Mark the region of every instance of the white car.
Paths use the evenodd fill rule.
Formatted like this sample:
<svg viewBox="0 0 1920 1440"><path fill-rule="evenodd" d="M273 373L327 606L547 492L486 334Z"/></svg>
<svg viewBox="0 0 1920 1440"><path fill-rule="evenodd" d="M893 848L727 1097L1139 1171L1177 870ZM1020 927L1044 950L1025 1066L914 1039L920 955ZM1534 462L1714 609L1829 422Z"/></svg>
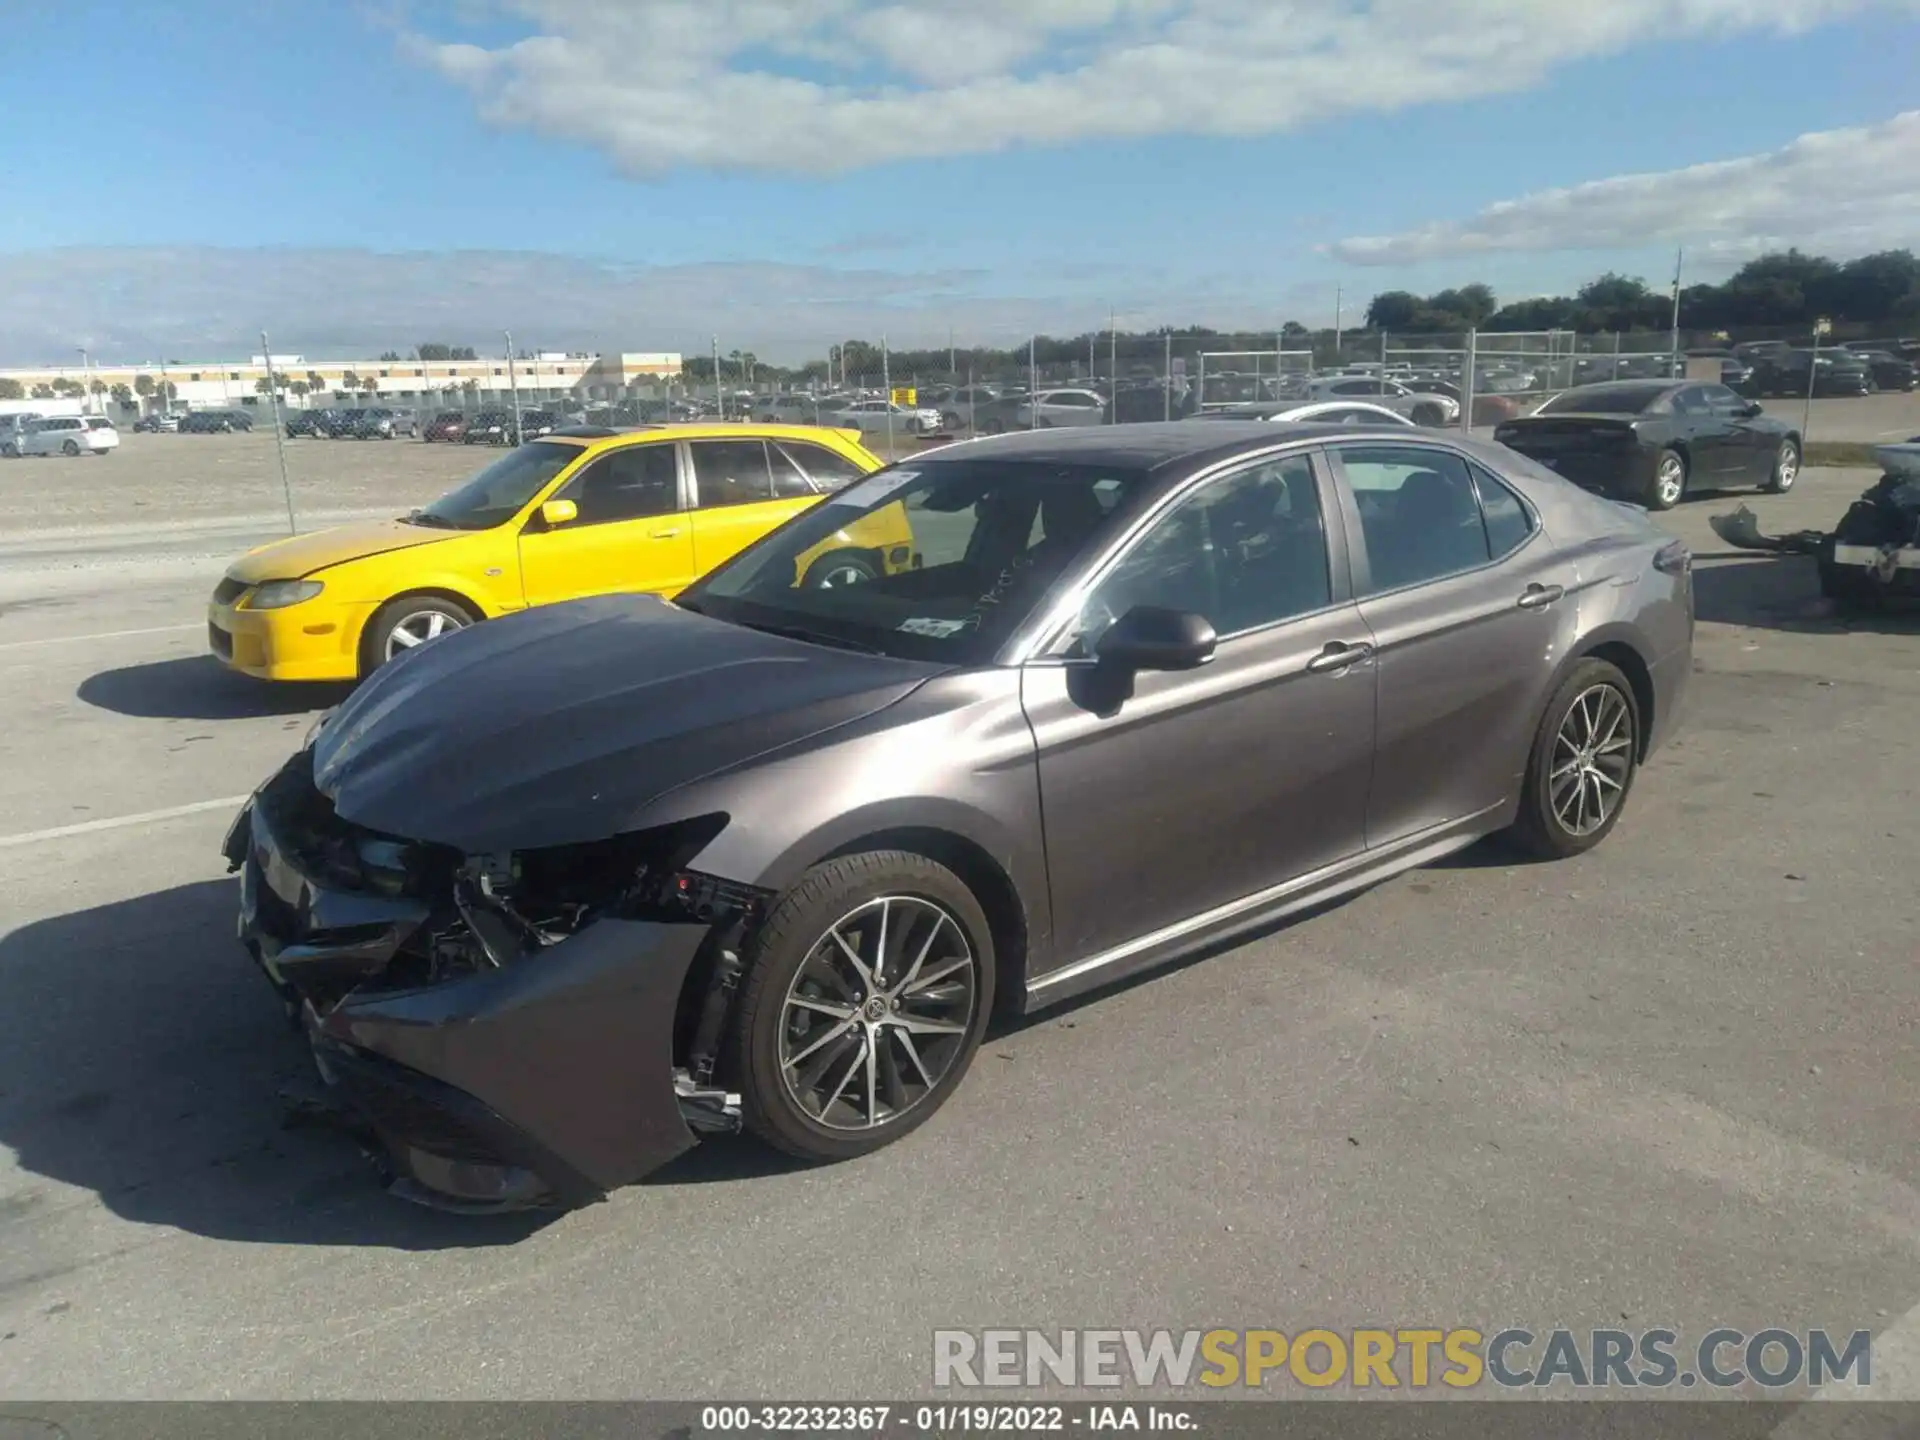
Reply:
<svg viewBox="0 0 1920 1440"><path fill-rule="evenodd" d="M886 434L890 428L895 434L935 434L941 429L941 418L938 410L898 405L884 399L865 399L849 402L830 412L823 410L819 423L833 427L857 429L863 434Z"/></svg>
<svg viewBox="0 0 1920 1440"><path fill-rule="evenodd" d="M8 456L34 456L104 454L118 447L120 442L119 434L110 421L100 416L43 418L31 422L20 435L6 442Z"/></svg>
<svg viewBox="0 0 1920 1440"><path fill-rule="evenodd" d="M1460 402L1446 395L1420 391L1393 379L1355 375L1336 375L1317 378L1308 383L1303 399L1314 400L1365 399L1403 413L1419 425L1440 426L1457 422L1460 412Z"/></svg>
<svg viewBox="0 0 1920 1440"><path fill-rule="evenodd" d="M1082 389L1057 389L1039 392L1030 403L1024 403L1017 407L1015 426L1041 428L1097 425L1106 423L1106 401L1098 392Z"/></svg>
<svg viewBox="0 0 1920 1440"><path fill-rule="evenodd" d="M1306 404L1283 401L1246 403L1202 412L1191 418L1203 420L1253 420L1276 422L1414 427L1415 422L1406 415L1377 404L1354 401L1324 401Z"/></svg>

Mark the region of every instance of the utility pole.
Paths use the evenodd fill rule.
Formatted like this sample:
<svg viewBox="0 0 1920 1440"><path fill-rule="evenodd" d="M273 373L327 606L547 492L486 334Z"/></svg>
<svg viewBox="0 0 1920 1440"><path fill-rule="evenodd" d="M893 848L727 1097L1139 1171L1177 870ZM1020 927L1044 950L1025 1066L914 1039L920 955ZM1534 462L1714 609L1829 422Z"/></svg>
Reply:
<svg viewBox="0 0 1920 1440"><path fill-rule="evenodd" d="M1334 356L1337 365L1340 361L1343 344L1343 295L1342 286L1336 285Z"/></svg>
<svg viewBox="0 0 1920 1440"><path fill-rule="evenodd" d="M513 343L510 331L503 332L505 340L510 396L513 413L513 427L514 443L516 447L524 443L515 369Z"/></svg>
<svg viewBox="0 0 1920 1440"><path fill-rule="evenodd" d="M1679 321L1682 265L1684 252L1683 247L1676 250L1676 266L1672 289L1672 300L1670 346L1670 378L1676 378L1673 373L1678 369L1679 343Z"/></svg>
<svg viewBox="0 0 1920 1440"><path fill-rule="evenodd" d="M956 352L954 338L954 329L950 323L949 330L949 379L957 378Z"/></svg>
<svg viewBox="0 0 1920 1440"><path fill-rule="evenodd" d="M896 458L894 452L895 437L893 397L890 379L890 359L887 339L884 333L881 337L882 385L886 400L888 450L887 459L890 461Z"/></svg>
<svg viewBox="0 0 1920 1440"><path fill-rule="evenodd" d="M1172 360L1172 332L1168 328L1164 333L1163 379L1163 419L1172 420L1172 399L1173 383Z"/></svg>
<svg viewBox="0 0 1920 1440"><path fill-rule="evenodd" d="M717 334L710 338L710 356L713 369L714 389L718 418L724 421L727 417L725 399L721 383L720 363Z"/></svg>
<svg viewBox="0 0 1920 1440"><path fill-rule="evenodd" d="M290 534L297 534L297 524L284 447L284 428L279 406L275 373L267 333L263 330L261 334L262 356L267 369L268 391L272 412L278 462L282 480Z"/></svg>
<svg viewBox="0 0 1920 1440"><path fill-rule="evenodd" d="M1029 348L1029 374L1030 378L1028 404L1030 429L1037 428L1037 405L1038 397L1037 368L1037 337L1030 335Z"/></svg>
<svg viewBox="0 0 1920 1440"><path fill-rule="evenodd" d="M1111 389L1109 408L1111 412L1110 421L1117 421L1118 372L1117 367L1117 314L1110 306L1109 325L1109 378Z"/></svg>

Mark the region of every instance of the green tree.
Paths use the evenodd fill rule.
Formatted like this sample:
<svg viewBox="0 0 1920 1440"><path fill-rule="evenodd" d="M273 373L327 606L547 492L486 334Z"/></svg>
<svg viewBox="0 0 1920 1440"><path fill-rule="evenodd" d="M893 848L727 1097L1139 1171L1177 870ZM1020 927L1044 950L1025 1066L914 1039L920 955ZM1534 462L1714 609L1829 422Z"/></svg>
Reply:
<svg viewBox="0 0 1920 1440"><path fill-rule="evenodd" d="M136 377L133 386L135 393L143 399L152 396L157 388L154 378L146 374L141 374Z"/></svg>
<svg viewBox="0 0 1920 1440"><path fill-rule="evenodd" d="M378 357L379 361L385 363L395 363L400 362L402 358L397 351L388 350L381 353Z"/></svg>
<svg viewBox="0 0 1920 1440"><path fill-rule="evenodd" d="M310 369L306 374L306 381L310 392L316 392L323 391L326 387L324 378L318 371Z"/></svg>
<svg viewBox="0 0 1920 1440"><path fill-rule="evenodd" d="M444 342L422 342L416 348L416 357L423 362L443 362L451 358L451 347Z"/></svg>
<svg viewBox="0 0 1920 1440"><path fill-rule="evenodd" d="M95 396L106 395L110 388L106 382L96 378L89 383L88 387L89 393Z"/></svg>
<svg viewBox="0 0 1920 1440"><path fill-rule="evenodd" d="M1378 330L1411 329L1414 318L1423 306L1423 300L1409 292L1401 290L1385 292L1372 298L1366 312L1366 322L1369 327Z"/></svg>
<svg viewBox="0 0 1920 1440"><path fill-rule="evenodd" d="M348 393L357 393L361 388L361 378L356 371L348 370L342 375L341 388Z"/></svg>
<svg viewBox="0 0 1920 1440"><path fill-rule="evenodd" d="M288 389L295 396L303 399L309 393L311 388L308 382L303 379L295 379L289 384Z"/></svg>
<svg viewBox="0 0 1920 1440"><path fill-rule="evenodd" d="M17 380L10 377L0 377L0 400L19 400L25 398L25 387Z"/></svg>
<svg viewBox="0 0 1920 1440"><path fill-rule="evenodd" d="M125 383L115 383L110 390L111 398L118 404L124 406L130 406L134 404L134 393L131 387Z"/></svg>
<svg viewBox="0 0 1920 1440"><path fill-rule="evenodd" d="M43 382L33 385L31 392L31 398L38 399L50 399L55 398L55 388Z"/></svg>
<svg viewBox="0 0 1920 1440"><path fill-rule="evenodd" d="M468 346L464 347L452 347L447 358L454 361L474 361L478 359L477 353L473 347Z"/></svg>

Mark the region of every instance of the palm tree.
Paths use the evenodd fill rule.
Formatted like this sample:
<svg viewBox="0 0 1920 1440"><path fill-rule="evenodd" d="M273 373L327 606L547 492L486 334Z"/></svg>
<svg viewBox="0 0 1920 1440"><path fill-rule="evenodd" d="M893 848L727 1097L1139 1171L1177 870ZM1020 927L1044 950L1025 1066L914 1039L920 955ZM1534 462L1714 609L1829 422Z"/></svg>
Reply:
<svg viewBox="0 0 1920 1440"><path fill-rule="evenodd" d="M324 377L315 370L309 370L306 375L306 382L311 392L317 392L325 389Z"/></svg>
<svg viewBox="0 0 1920 1440"><path fill-rule="evenodd" d="M116 383L111 388L110 395L117 404L123 406L131 406L135 403L133 390L126 383Z"/></svg>
<svg viewBox="0 0 1920 1440"><path fill-rule="evenodd" d="M157 388L156 383L152 377L145 374L138 375L133 385L134 392L144 399L152 396Z"/></svg>
<svg viewBox="0 0 1920 1440"><path fill-rule="evenodd" d="M308 381L303 379L296 379L290 383L288 388L294 396L303 400L309 392L311 387Z"/></svg>
<svg viewBox="0 0 1920 1440"><path fill-rule="evenodd" d="M356 371L348 370L343 374L341 388L346 392L351 393L358 392L361 388L361 378Z"/></svg>

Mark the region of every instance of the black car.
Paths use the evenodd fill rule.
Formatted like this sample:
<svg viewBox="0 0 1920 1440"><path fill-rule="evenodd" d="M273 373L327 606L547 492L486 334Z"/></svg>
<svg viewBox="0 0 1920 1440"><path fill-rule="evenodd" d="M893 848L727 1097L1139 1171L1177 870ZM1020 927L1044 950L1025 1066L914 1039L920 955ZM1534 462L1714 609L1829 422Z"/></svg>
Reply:
<svg viewBox="0 0 1920 1440"><path fill-rule="evenodd" d="M226 433L250 431L253 427L252 418L240 412L228 411L197 411L182 416L177 427L179 433Z"/></svg>
<svg viewBox="0 0 1920 1440"><path fill-rule="evenodd" d="M356 433L361 420L365 412L363 408L339 408L326 411L325 432L326 438L352 438Z"/></svg>
<svg viewBox="0 0 1920 1440"><path fill-rule="evenodd" d="M337 411L330 408L319 408L295 412L287 417L285 424L285 433L290 438L329 438Z"/></svg>
<svg viewBox="0 0 1920 1440"><path fill-rule="evenodd" d="M466 424L460 436L461 442L465 444L488 443L498 445L513 444L514 418L511 411L496 409L478 411Z"/></svg>
<svg viewBox="0 0 1920 1440"><path fill-rule="evenodd" d="M541 408L522 411L520 418L520 433L523 439L546 435L571 423L567 417L557 410Z"/></svg>
<svg viewBox="0 0 1920 1440"><path fill-rule="evenodd" d="M1800 468L1801 437L1792 426L1763 414L1760 405L1721 385L1699 382L1620 381L1575 388L1553 398L1529 416L1510 420L1496 427L1494 439L1583 487L1659 510L1671 509L1690 489L1716 490L1730 486L1754 486L1780 493L1792 487Z"/></svg>
<svg viewBox="0 0 1920 1440"><path fill-rule="evenodd" d="M399 435L413 436L418 434L418 424L413 411L376 407L357 412L358 417L352 431L353 437L361 439L392 439Z"/></svg>
<svg viewBox="0 0 1920 1440"><path fill-rule="evenodd" d="M1857 397L1873 393L1876 387L1873 370L1865 360L1845 351L1796 349L1768 353L1758 360L1748 388L1755 395L1785 397ZM1812 371L1811 388L1809 382L1810 366Z"/></svg>
<svg viewBox="0 0 1920 1440"><path fill-rule="evenodd" d="M1883 391L1907 392L1915 389L1920 370L1915 364L1898 356L1887 350L1850 347L1846 352L1867 364L1876 388Z"/></svg>

